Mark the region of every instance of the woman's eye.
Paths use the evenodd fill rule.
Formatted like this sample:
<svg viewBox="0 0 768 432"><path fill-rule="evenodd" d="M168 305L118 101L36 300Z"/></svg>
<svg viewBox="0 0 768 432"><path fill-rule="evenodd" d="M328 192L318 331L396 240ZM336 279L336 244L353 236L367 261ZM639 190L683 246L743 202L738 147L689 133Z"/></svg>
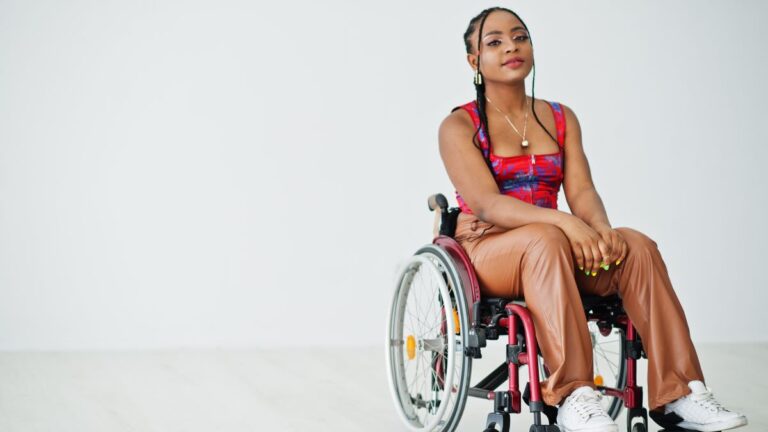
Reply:
<svg viewBox="0 0 768 432"><path fill-rule="evenodd" d="M525 41L529 39L529 36L525 35L519 35L514 37L513 36L513 40L520 42L521 42ZM491 41L486 44L489 46L496 46L501 44L500 40L496 39Z"/></svg>

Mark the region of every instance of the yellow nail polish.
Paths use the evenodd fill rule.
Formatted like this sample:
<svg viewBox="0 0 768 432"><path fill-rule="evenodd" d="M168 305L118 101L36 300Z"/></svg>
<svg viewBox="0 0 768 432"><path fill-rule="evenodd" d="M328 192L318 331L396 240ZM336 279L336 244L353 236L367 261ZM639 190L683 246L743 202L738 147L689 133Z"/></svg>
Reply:
<svg viewBox="0 0 768 432"><path fill-rule="evenodd" d="M619 265L621 261L622 260L617 260L616 263L616 265Z"/></svg>
<svg viewBox="0 0 768 432"><path fill-rule="evenodd" d="M592 272L591 274L593 277L596 276L597 273L596 272Z"/></svg>

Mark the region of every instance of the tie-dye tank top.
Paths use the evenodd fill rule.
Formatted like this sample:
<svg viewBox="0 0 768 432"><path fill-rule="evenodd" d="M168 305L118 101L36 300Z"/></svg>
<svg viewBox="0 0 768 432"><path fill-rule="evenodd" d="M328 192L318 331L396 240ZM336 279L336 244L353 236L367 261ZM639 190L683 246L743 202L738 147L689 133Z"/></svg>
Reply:
<svg viewBox="0 0 768 432"><path fill-rule="evenodd" d="M490 157L495 179L501 193L521 200L537 206L557 209L557 198L563 178L563 163L565 136L565 117L561 105L556 102L549 103L554 115L556 126L556 137L559 148L558 153L521 155L506 157L495 155L489 145L484 127L479 130L478 137L483 153L486 158ZM480 119L476 101L472 101L456 108L465 109L471 116L475 130L480 126ZM462 212L472 214L471 210L456 190L456 198Z"/></svg>

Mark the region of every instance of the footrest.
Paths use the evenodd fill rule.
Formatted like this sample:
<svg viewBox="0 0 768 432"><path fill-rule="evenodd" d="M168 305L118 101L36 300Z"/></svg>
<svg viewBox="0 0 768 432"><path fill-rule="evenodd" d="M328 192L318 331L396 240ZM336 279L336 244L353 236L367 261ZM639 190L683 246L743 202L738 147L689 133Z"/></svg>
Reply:
<svg viewBox="0 0 768 432"><path fill-rule="evenodd" d="M531 425L529 432L560 432L560 430L558 426L553 424L549 425Z"/></svg>
<svg viewBox="0 0 768 432"><path fill-rule="evenodd" d="M658 411L650 411L649 415L653 421L661 427L663 432L695 432L695 431L677 426L677 424L683 421L681 417L674 413L663 414L662 412Z"/></svg>
<svg viewBox="0 0 768 432"><path fill-rule="evenodd" d="M627 432L648 432L648 423L647 419L648 415L646 408L639 407L637 408L629 408L627 414ZM636 417L642 419L642 423L637 423L633 425L633 421Z"/></svg>

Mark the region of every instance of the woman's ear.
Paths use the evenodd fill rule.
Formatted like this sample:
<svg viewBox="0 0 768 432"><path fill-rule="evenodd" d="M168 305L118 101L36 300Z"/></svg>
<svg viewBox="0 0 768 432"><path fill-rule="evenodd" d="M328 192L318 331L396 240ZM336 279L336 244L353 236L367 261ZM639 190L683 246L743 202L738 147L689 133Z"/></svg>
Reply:
<svg viewBox="0 0 768 432"><path fill-rule="evenodd" d="M467 60L469 64L472 68L473 70L477 70L477 55L473 54L467 54Z"/></svg>

